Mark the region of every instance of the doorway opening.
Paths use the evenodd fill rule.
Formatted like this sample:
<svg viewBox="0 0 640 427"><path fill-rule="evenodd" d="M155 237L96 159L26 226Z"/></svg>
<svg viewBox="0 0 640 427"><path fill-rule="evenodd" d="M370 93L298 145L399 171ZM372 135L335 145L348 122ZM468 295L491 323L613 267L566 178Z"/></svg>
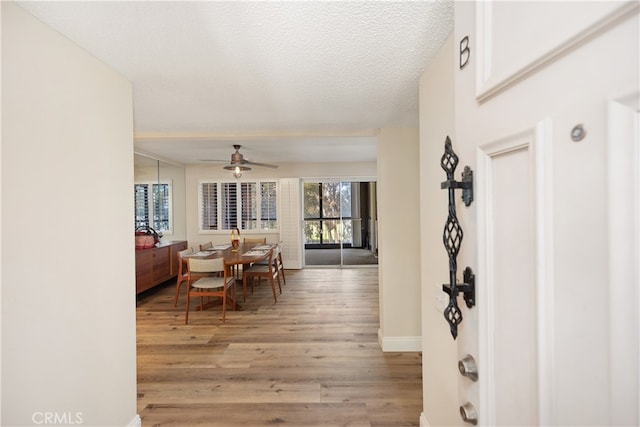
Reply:
<svg viewBox="0 0 640 427"><path fill-rule="evenodd" d="M376 186L374 181L309 180L303 183L303 204L304 222L303 226L304 262L306 267L378 266Z"/></svg>

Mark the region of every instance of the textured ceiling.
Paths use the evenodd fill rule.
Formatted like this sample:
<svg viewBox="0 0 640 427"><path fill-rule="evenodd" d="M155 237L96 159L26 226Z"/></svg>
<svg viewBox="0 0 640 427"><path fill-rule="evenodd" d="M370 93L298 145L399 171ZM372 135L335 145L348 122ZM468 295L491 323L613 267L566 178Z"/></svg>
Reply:
<svg viewBox="0 0 640 427"><path fill-rule="evenodd" d="M453 5L451 1L355 1L167 2L163 1L125 2L47 2L18 2L21 6L121 73L133 83L136 148L184 163L193 163L202 158L229 158L234 143L242 144L256 161L302 161L301 157L312 155L315 161L370 160L376 130L385 127L418 127L418 86L419 76L453 27Z"/></svg>

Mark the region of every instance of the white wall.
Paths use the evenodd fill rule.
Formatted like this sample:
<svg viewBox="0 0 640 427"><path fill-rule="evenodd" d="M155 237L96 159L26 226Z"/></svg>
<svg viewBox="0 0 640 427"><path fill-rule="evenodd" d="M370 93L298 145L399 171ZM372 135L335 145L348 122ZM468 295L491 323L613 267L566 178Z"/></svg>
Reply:
<svg viewBox="0 0 640 427"><path fill-rule="evenodd" d="M458 378L456 342L452 338L438 299L448 296L442 291L442 284L448 282L448 257L442 242L442 235L447 215L448 196L445 190L440 189L440 183L447 178L440 166L440 159L443 153L445 137L450 136L454 141L454 50L453 35L450 35L420 79L420 218L422 305L423 398L423 411L421 425L457 425L461 423L458 414L457 382Z"/></svg>
<svg viewBox="0 0 640 427"><path fill-rule="evenodd" d="M12 3L2 1L2 380L2 425L43 425L45 412L54 413L65 425L124 426L136 422L135 289L134 245L132 233L133 179L133 119L130 83L81 49Z"/></svg>
<svg viewBox="0 0 640 427"><path fill-rule="evenodd" d="M419 137L417 129L382 129L378 135L377 192L378 210L380 321L379 340L384 351L419 351L421 347L420 302L420 279L419 192L418 147Z"/></svg>

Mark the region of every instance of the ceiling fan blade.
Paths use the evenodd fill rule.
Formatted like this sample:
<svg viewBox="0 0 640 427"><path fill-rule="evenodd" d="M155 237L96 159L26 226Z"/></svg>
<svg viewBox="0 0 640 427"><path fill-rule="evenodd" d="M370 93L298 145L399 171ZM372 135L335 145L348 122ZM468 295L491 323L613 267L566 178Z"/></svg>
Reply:
<svg viewBox="0 0 640 427"><path fill-rule="evenodd" d="M246 160L242 163L245 164L256 166L271 168L275 169L279 167L278 165L269 164L265 163L254 162Z"/></svg>
<svg viewBox="0 0 640 427"><path fill-rule="evenodd" d="M239 151L241 147L240 145L234 145L235 152L231 155L231 162L225 160L205 159L199 159L200 161L222 163L226 163L225 169L236 166L250 165L255 166L271 168L275 169L279 167L277 165L257 162L253 162L246 159L244 157Z"/></svg>

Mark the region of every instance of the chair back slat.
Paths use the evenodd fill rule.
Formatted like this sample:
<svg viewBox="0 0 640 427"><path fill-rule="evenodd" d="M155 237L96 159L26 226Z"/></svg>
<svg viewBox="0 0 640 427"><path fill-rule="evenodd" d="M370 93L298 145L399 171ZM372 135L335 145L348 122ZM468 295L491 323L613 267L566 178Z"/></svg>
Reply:
<svg viewBox="0 0 640 427"><path fill-rule="evenodd" d="M188 255L194 252L192 248L188 248L177 252L178 260L178 275L182 275L184 273L183 271L183 267L184 259L185 255Z"/></svg>
<svg viewBox="0 0 640 427"><path fill-rule="evenodd" d="M185 256L183 255L189 255L187 254L193 253L193 248L188 248L180 251L178 251L178 256L181 258Z"/></svg>
<svg viewBox="0 0 640 427"><path fill-rule="evenodd" d="M253 238L246 238L246 236L243 240L243 243L252 244L266 244L266 237L258 238L259 237Z"/></svg>
<svg viewBox="0 0 640 427"><path fill-rule="evenodd" d="M224 271L224 262L223 258L219 258L205 259L190 257L188 260L188 271L192 273L202 273L217 272Z"/></svg>
<svg viewBox="0 0 640 427"><path fill-rule="evenodd" d="M199 245L200 251L207 250L207 249L211 249L213 247L213 243L210 241Z"/></svg>

